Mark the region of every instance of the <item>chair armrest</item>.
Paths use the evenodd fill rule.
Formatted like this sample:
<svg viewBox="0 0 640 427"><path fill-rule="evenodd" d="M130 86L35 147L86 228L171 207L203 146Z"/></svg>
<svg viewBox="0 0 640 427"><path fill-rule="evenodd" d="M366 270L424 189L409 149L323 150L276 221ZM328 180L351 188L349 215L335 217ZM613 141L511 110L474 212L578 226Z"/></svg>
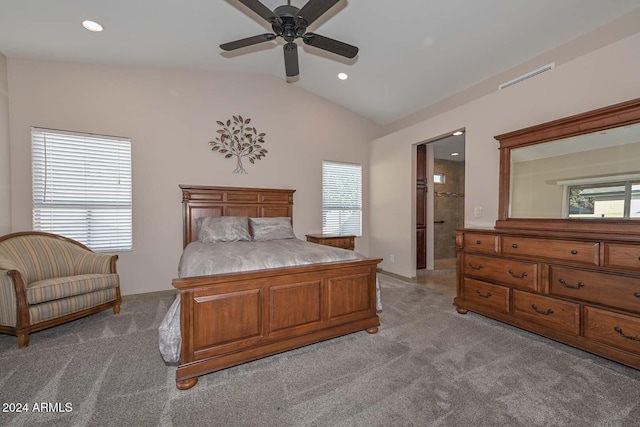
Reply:
<svg viewBox="0 0 640 427"><path fill-rule="evenodd" d="M0 255L0 271L5 270L2 275L4 275L11 270L15 270L20 273L23 280L28 280L28 276L27 271L23 266L9 258L5 256Z"/></svg>
<svg viewBox="0 0 640 427"><path fill-rule="evenodd" d="M75 253L74 260L74 266L75 274L103 274L116 273L116 261L118 257L117 255L111 255L85 251Z"/></svg>
<svg viewBox="0 0 640 427"><path fill-rule="evenodd" d="M26 293L24 284L19 270L10 270L0 269L0 325L15 327L17 326L18 318L17 313L19 309L19 305L21 306L20 310L22 311L22 306L27 307Z"/></svg>

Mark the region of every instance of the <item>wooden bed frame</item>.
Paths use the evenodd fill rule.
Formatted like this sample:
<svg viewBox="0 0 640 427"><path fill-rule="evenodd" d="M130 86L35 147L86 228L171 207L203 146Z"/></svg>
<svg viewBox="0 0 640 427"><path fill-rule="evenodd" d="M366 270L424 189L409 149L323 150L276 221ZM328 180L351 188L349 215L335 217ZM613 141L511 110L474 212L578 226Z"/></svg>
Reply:
<svg viewBox="0 0 640 427"><path fill-rule="evenodd" d="M181 303L181 360L176 373L176 388L183 390L193 387L197 382L199 376L271 355L343 335L365 330L370 333L377 333L380 322L376 312L376 269L381 259L358 260L175 279L171 284L180 291ZM209 216L291 217L293 212L293 190L195 186L181 185L183 207L183 246L197 239L196 218Z"/></svg>

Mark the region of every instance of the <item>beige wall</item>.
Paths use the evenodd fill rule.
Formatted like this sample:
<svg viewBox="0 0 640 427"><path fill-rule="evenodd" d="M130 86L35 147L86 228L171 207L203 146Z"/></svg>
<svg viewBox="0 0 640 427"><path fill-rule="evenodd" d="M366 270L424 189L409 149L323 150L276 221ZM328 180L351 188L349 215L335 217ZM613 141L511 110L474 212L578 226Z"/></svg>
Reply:
<svg viewBox="0 0 640 427"><path fill-rule="evenodd" d="M492 227L497 219L499 154L495 135L631 99L640 97L638 78L640 74L640 32L561 65L550 71L503 90L495 92L429 119L373 141L371 145L370 170L370 224L372 232L370 242L370 255L386 258L380 266L388 271L408 277L415 276L415 239L412 213L413 209L414 145L444 135L456 129L465 128L466 162L465 185L465 226ZM478 218L473 216L475 207L482 207L482 216ZM395 263L390 262L390 254L395 255Z"/></svg>
<svg viewBox="0 0 640 427"><path fill-rule="evenodd" d="M175 277L182 246L180 192L177 184L192 184L297 189L294 198L294 229L298 237L321 230L321 160L326 159L363 164L364 206L368 205L368 149L370 141L381 135L381 127L279 78L247 74L241 75L164 69L134 68L8 59L10 102L12 205L12 228L14 232L31 228L30 126L130 137L132 141L134 251L120 253L119 267L123 295L169 289L171 278ZM254 165L246 162L247 175L232 174L236 162L211 151L206 143L215 137L218 127L215 120L224 120L238 114L250 119L259 132L265 132L269 154ZM370 230L367 214L365 210L363 236L355 242L358 250L368 254Z"/></svg>
<svg viewBox="0 0 640 427"><path fill-rule="evenodd" d="M0 53L0 236L11 232L11 206L10 167L9 134L9 100L8 93L7 62L6 57Z"/></svg>

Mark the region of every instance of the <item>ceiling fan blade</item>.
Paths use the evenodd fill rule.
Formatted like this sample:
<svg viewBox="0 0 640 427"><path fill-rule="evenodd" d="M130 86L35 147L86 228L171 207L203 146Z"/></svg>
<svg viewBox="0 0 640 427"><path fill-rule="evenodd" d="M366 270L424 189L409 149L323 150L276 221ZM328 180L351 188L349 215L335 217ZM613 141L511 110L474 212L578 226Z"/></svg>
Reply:
<svg viewBox="0 0 640 427"><path fill-rule="evenodd" d="M340 0L310 0L301 8L296 17L299 22L301 20L305 22L298 24L301 26L305 27L311 24L332 7Z"/></svg>
<svg viewBox="0 0 640 427"><path fill-rule="evenodd" d="M242 39L226 43L220 45L220 48L226 51L230 51L249 46L276 39L276 34L267 33Z"/></svg>
<svg viewBox="0 0 640 427"><path fill-rule="evenodd" d="M239 0L241 3L253 11L267 21L272 24L281 24L280 18L274 14L271 10L258 0Z"/></svg>
<svg viewBox="0 0 640 427"><path fill-rule="evenodd" d="M286 73L287 77L296 77L299 73L299 68L297 48L297 44L293 42L289 42L283 46L284 50L284 56Z"/></svg>
<svg viewBox="0 0 640 427"><path fill-rule="evenodd" d="M305 44L319 48L345 57L350 58L354 58L358 53L359 49L356 47L340 41L323 36L313 33L307 33L302 37Z"/></svg>

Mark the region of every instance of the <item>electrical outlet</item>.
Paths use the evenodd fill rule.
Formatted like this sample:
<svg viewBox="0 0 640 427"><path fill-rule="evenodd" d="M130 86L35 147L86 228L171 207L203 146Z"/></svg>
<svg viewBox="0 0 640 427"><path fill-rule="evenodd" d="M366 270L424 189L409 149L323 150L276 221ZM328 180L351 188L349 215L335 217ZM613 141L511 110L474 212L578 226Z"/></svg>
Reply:
<svg viewBox="0 0 640 427"><path fill-rule="evenodd" d="M390 254L389 257L389 261L390 263L394 263L395 262L395 258L394 254Z"/></svg>
<svg viewBox="0 0 640 427"><path fill-rule="evenodd" d="M482 207L478 206L474 208L474 217L481 217L482 215Z"/></svg>

